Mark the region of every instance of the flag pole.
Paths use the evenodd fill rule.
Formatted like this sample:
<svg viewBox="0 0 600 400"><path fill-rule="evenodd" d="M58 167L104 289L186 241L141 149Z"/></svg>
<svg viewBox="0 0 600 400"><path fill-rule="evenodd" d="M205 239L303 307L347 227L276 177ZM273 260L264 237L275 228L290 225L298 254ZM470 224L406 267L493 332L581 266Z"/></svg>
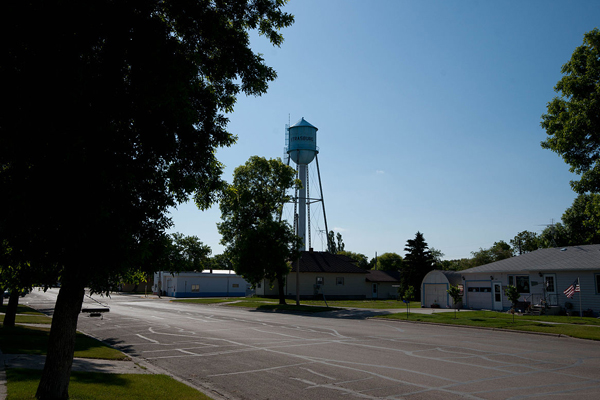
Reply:
<svg viewBox="0 0 600 400"><path fill-rule="evenodd" d="M582 298L582 293L583 292L579 291L579 295L580 299L579 298L580 308L580 318L584 317L583 316L582 311L582 303L581 296ZM577 284L579 287L580 289L580 281L578 276L577 280Z"/></svg>

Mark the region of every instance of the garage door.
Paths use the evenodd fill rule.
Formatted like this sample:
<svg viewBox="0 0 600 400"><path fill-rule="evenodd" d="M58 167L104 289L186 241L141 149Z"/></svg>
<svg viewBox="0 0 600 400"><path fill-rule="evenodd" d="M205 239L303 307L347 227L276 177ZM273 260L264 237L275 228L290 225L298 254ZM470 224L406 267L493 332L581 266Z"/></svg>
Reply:
<svg viewBox="0 0 600 400"><path fill-rule="evenodd" d="M441 308L445 308L448 306L447 301L448 296L447 293L448 285L444 283L445 284L428 284L424 284L424 288L423 307L431 307L432 304L437 303Z"/></svg>
<svg viewBox="0 0 600 400"><path fill-rule="evenodd" d="M467 290L467 307L474 309L492 309L492 295L491 286L488 284L469 284Z"/></svg>

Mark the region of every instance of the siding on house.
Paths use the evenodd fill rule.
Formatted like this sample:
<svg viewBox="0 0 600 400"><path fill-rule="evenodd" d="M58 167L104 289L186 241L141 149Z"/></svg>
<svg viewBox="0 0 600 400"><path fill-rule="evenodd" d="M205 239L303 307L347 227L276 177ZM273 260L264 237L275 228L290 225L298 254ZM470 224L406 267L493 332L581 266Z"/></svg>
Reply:
<svg viewBox="0 0 600 400"><path fill-rule="evenodd" d="M493 293L485 294L474 292L469 292L468 288L483 287L497 281L502 284L502 309L507 310L512 306L504 293L506 286L510 284L514 285L521 289L519 301L537 305L543 300L549 305L564 308L567 303L571 303L573 311L579 311L581 301L582 312L590 309L597 315L600 311L600 245L586 245L561 248L542 249L516 257L465 270L460 272L465 279L465 298L464 307L469 308L492 308ZM563 292L579 277L581 292L575 293L573 299L568 299Z"/></svg>
<svg viewBox="0 0 600 400"><path fill-rule="evenodd" d="M312 298L316 296L317 277L324 279L318 294L324 294L327 299L358 299L365 298L365 276L367 272L355 265L355 261L348 257L325 252L303 251L300 259L293 263L291 272L287 276L284 292L287 297L296 297L296 271L299 267L300 298ZM278 282L273 282L272 288L270 282L263 280L256 289L256 294L266 296L278 296ZM344 283L339 282L340 278Z"/></svg>

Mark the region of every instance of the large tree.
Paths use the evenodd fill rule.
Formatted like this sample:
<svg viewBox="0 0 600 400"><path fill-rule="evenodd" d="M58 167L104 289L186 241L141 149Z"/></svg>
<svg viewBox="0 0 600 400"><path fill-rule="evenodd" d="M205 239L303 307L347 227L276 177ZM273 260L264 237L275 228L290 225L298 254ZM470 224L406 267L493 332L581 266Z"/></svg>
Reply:
<svg viewBox="0 0 600 400"><path fill-rule="evenodd" d="M472 260L472 265L473 267L487 264L509 258L513 256L513 251L509 244L502 240L494 243L490 248L484 249L480 248L479 251L472 252L473 257Z"/></svg>
<svg viewBox="0 0 600 400"><path fill-rule="evenodd" d="M338 251L337 254L346 256L354 260L357 264L357 266L361 268L366 270L370 269L370 268L367 256L361 253L358 253L350 251L342 250L344 251Z"/></svg>
<svg viewBox="0 0 600 400"><path fill-rule="evenodd" d="M556 85L554 89L559 95L547 104L547 114L542 115L541 125L546 131L548 138L542 143L542 147L549 149L559 154L570 167L570 171L581 175L580 180L571 182L572 189L580 194L587 192L600 192L600 32L597 28L584 35L583 44L575 49L570 60L561 69L563 76Z"/></svg>
<svg viewBox="0 0 600 400"><path fill-rule="evenodd" d="M563 214L561 219L568 232L569 240L569 245L600 244L600 194L587 193L581 194L574 199L572 206L567 209Z"/></svg>
<svg viewBox="0 0 600 400"><path fill-rule="evenodd" d="M513 251L513 255L521 255L530 252L534 251L540 248L540 240L537 234L535 232L525 231L519 232L510 242Z"/></svg>
<svg viewBox="0 0 600 400"><path fill-rule="evenodd" d="M412 285L416 291L417 298L419 298L421 285L422 281L426 274L432 270L434 266L434 259L424 238L424 236L421 232L417 232L414 239L409 239L404 250L406 251L401 270L401 286L405 288Z"/></svg>
<svg viewBox="0 0 600 400"><path fill-rule="evenodd" d="M204 244L195 236L186 236L180 233L175 233L171 235L172 239L169 246L166 265L163 266L170 271L196 271L200 272L210 264L209 257L212 251L209 246Z"/></svg>
<svg viewBox="0 0 600 400"><path fill-rule="evenodd" d="M397 271L401 270L403 263L403 258L399 254L392 252L386 252L377 257L376 264L376 269L386 271Z"/></svg>
<svg viewBox="0 0 600 400"><path fill-rule="evenodd" d="M185 1L181 0L148 0L75 2L35 0L9 2L3 6L3 33L0 37L3 59L0 65L0 84L4 101L0 120L0 209L0 238L22 254L32 268L42 268L51 272L49 279L61 279L61 287L55 307L45 366L37 393L39 399L67 399L77 322L86 285L96 290L108 290L115 276L147 262L158 242L164 243L165 230L172 224L167 209L193 196L204 208L214 200L222 168L215 155L216 148L233 144L235 137L226 130L226 113L232 111L237 94L260 95L266 91L268 82L277 76L249 46L249 30L255 29L276 46L283 42L279 30L293 23L293 17L281 10L284 0Z"/></svg>
<svg viewBox="0 0 600 400"><path fill-rule="evenodd" d="M278 159L267 159L253 155L244 165L235 168L233 182L224 189L220 205L223 221L217 225L222 237L221 243L226 246L226 252L237 274L241 275L254 286L264 279L278 283L279 297L280 304L285 304L284 286L286 277L290 270L290 263L299 258L302 239L294 234L293 227L286 221L282 221L280 217L283 206L292 199L287 193L289 189L301 184L295 177L296 173L294 169L284 164Z"/></svg>
<svg viewBox="0 0 600 400"><path fill-rule="evenodd" d="M343 242L342 235L339 231L336 235L334 231L330 231L329 230L327 240L328 238L328 252L334 254L344 251L345 247L345 245ZM336 237L337 239L337 244L336 241Z"/></svg>

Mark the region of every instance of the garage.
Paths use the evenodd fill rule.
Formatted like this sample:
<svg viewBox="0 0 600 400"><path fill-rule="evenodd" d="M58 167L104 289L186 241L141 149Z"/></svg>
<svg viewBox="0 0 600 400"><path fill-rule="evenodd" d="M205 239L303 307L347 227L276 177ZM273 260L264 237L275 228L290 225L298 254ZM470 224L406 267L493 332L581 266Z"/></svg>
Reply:
<svg viewBox="0 0 600 400"><path fill-rule="evenodd" d="M442 283L440 284L430 284L424 285L423 302L426 306L431 307L438 306L442 308L448 308L448 295L447 291L449 287L448 284Z"/></svg>
<svg viewBox="0 0 600 400"><path fill-rule="evenodd" d="M467 308L474 309L490 309L492 302L492 295L491 284L488 282L467 282L466 299L466 304Z"/></svg>
<svg viewBox="0 0 600 400"><path fill-rule="evenodd" d="M421 290L421 306L426 308L433 307L448 308L453 306L452 298L448 295L447 290L452 286L457 286L462 287L462 282L460 273L453 271L432 270L423 279Z"/></svg>

